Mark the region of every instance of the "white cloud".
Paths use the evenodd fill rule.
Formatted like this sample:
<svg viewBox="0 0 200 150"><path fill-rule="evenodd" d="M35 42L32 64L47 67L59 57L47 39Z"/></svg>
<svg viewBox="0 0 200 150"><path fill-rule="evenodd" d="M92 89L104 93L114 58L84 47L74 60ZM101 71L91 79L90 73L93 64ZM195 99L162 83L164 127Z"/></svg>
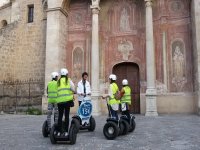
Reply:
<svg viewBox="0 0 200 150"><path fill-rule="evenodd" d="M0 0L0 7L5 4L9 2L11 0Z"/></svg>

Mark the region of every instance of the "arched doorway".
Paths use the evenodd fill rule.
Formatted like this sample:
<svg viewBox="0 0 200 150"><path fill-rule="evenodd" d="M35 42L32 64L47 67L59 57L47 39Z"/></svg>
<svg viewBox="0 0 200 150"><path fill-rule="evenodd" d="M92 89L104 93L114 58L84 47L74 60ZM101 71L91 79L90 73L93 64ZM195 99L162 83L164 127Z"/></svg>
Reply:
<svg viewBox="0 0 200 150"><path fill-rule="evenodd" d="M133 113L139 114L140 112L140 85L139 70L139 66L137 64L129 62L123 62L125 63L120 63L114 66L113 69L113 73L117 75L117 83L120 90L122 87L122 81L123 79L127 79L129 83L130 88L131 86L132 94L131 92L132 103L130 108L130 112Z"/></svg>

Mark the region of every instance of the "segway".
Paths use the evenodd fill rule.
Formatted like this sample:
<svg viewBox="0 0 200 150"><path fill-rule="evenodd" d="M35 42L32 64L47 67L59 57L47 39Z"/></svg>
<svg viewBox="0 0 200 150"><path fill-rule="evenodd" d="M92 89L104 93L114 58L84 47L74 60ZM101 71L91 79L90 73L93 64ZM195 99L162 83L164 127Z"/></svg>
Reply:
<svg viewBox="0 0 200 150"><path fill-rule="evenodd" d="M78 134L79 130L83 130L94 131L96 126L96 123L94 117L92 115L92 107L91 98L89 96L85 96L87 97L84 97L82 103L81 101L81 105L80 105L77 113L79 114L72 117L73 121L76 125L77 132Z"/></svg>
<svg viewBox="0 0 200 150"><path fill-rule="evenodd" d="M129 126L126 120L125 119L121 119L121 117L118 121L116 118L112 117L110 109L111 106L108 105L108 98L106 98L108 111L109 113L108 117L106 121L107 122L104 126L103 131L105 137L109 140L113 140L119 135L123 135L127 134L129 127Z"/></svg>
<svg viewBox="0 0 200 150"><path fill-rule="evenodd" d="M66 136L62 134L58 136L58 132L57 128L58 128L57 124L55 122L51 129L50 134L50 140L52 144L56 144L58 142L66 142L72 145L76 143L76 138L77 136L76 129L77 131L75 123L74 123L72 119L71 124L69 130L68 135ZM64 121L63 124L64 126Z"/></svg>

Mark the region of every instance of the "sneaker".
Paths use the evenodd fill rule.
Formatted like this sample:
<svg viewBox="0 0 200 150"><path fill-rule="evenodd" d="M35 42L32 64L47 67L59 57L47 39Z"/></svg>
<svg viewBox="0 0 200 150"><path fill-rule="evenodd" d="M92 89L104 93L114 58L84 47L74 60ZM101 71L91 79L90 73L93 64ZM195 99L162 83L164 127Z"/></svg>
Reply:
<svg viewBox="0 0 200 150"><path fill-rule="evenodd" d="M62 134L59 132L58 131L57 136L60 136Z"/></svg>
<svg viewBox="0 0 200 150"><path fill-rule="evenodd" d="M64 136L68 136L68 132L66 132L65 131Z"/></svg>

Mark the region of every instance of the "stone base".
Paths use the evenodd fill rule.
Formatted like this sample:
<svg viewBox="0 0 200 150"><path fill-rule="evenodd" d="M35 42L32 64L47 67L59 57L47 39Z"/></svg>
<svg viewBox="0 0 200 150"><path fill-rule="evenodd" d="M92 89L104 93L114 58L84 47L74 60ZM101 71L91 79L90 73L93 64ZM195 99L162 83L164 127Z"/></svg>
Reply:
<svg viewBox="0 0 200 150"><path fill-rule="evenodd" d="M156 112L147 112L146 111L145 116L149 117L153 116L151 117L158 116L158 113Z"/></svg>
<svg viewBox="0 0 200 150"><path fill-rule="evenodd" d="M96 116L100 116L101 114L101 107L99 97L95 96L92 96L92 104L93 106L92 115Z"/></svg>
<svg viewBox="0 0 200 150"><path fill-rule="evenodd" d="M4 113L2 110L0 114L3 115Z"/></svg>
<svg viewBox="0 0 200 150"><path fill-rule="evenodd" d="M156 94L156 89L147 89L146 94L146 111L145 116L158 116L157 109L156 97L157 93Z"/></svg>

